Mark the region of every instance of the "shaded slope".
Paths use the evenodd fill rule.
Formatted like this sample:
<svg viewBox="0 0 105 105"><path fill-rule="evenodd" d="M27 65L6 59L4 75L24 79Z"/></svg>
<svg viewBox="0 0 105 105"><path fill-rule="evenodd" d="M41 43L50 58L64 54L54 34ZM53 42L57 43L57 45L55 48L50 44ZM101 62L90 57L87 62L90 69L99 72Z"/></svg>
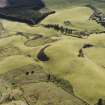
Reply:
<svg viewBox="0 0 105 105"><path fill-rule="evenodd" d="M28 25L33 25L38 23L48 16L49 15L53 14L55 12L51 11L50 11L47 9L45 13L42 13L39 11L32 9L28 8L30 9L26 8L21 7L17 8L12 8L6 9L8 8L4 9L0 9L0 18L9 20L14 21L25 23L30 24Z"/></svg>
<svg viewBox="0 0 105 105"><path fill-rule="evenodd" d="M37 58L41 61L48 61L50 58L45 54L44 50L46 50L46 48L47 48L51 45L48 45L46 46L40 50L38 54L37 53Z"/></svg>
<svg viewBox="0 0 105 105"><path fill-rule="evenodd" d="M36 24L43 20L43 19L49 15L55 13L52 11L48 11L50 10L46 9L46 12L42 13L39 11L37 11L43 8L45 8L45 7L44 3L40 0L29 0L31 1L27 0L21 0L23 1L19 0L2 0L0 3L1 6L0 11L0 18L9 20L14 21L22 22L32 25ZM4 4L4 8L3 6Z"/></svg>
<svg viewBox="0 0 105 105"><path fill-rule="evenodd" d="M41 13L32 9L27 9L21 8L20 7L21 11L19 9L15 8L13 9L15 10L11 9L4 9L6 10L2 9L0 11L0 18L9 20L14 21L25 23L30 24L28 25L32 25L37 24L49 15L52 14L52 10L51 12L46 11L46 13L41 14Z"/></svg>
<svg viewBox="0 0 105 105"><path fill-rule="evenodd" d="M40 9L44 7L45 7L45 6L42 0L1 0L0 3L0 8L15 8L24 7L29 8Z"/></svg>

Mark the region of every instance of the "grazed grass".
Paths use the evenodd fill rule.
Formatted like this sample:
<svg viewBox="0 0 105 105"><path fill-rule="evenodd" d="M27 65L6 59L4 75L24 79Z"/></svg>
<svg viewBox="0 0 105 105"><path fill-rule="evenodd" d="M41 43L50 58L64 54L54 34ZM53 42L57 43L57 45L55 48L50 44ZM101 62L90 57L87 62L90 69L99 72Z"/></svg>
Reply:
<svg viewBox="0 0 105 105"><path fill-rule="evenodd" d="M3 21L5 27L10 36L10 37L0 39L0 47L4 47L10 45L17 47L22 53L23 54L14 55L13 57L11 50L11 56L4 58L4 60L0 61L0 73L1 73L21 67L25 65L38 63L44 67L46 71L50 73L66 79L71 82L74 88L74 91L76 95L87 101L92 104L96 103L97 99L101 97L101 98L105 98L105 92L104 94L105 86L104 82L105 80L105 67L104 69L105 63L105 59L104 61L105 55L105 40L105 34L92 34L89 38L85 39L83 39L73 38L69 36L65 36L59 32L56 32L55 30L43 28L41 25L33 26L35 27L30 27L25 24L14 22ZM50 24L48 23L54 24L58 23L56 24L65 25L62 23L66 20L70 20L72 24L72 26L67 26L70 28L74 28L78 30L88 31L91 32L102 31L105 29L98 24L97 24L93 21L89 21L88 19L92 12L89 8L83 7L74 7L76 6L68 8L61 10L57 10L57 13L46 18L41 24ZM35 43L31 42L29 43L33 45L33 47L29 47L24 44L24 43L29 40L23 36L18 36L17 37L16 32L21 32L35 34L41 34L44 36L52 37L60 39L59 41L51 43L51 46L45 50L45 52L50 59L49 61L45 62L41 62L37 59L37 55L40 50L44 45L44 44L37 40ZM90 43L96 46L97 47L90 48L83 50L85 55L85 57L83 58L79 58L78 55L80 49L85 43ZM29 53L32 57L26 57ZM41 46L37 46L37 47L34 45L39 45L41 44ZM61 37L56 37L59 35Z"/></svg>

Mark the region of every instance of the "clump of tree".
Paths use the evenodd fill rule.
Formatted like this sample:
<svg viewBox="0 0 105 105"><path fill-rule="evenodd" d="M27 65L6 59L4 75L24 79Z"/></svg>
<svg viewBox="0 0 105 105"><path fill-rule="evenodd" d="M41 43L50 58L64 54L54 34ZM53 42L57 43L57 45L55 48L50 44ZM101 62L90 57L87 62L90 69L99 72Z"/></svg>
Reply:
<svg viewBox="0 0 105 105"><path fill-rule="evenodd" d="M85 57L84 50L83 52L84 49L94 47L94 45L92 44L86 43L88 44L84 44L82 48L80 48L79 52L78 57Z"/></svg>
<svg viewBox="0 0 105 105"><path fill-rule="evenodd" d="M73 88L69 81L56 76L52 74L48 74L48 80L49 82L53 82L55 84L59 87L60 87L66 91L72 94L74 94Z"/></svg>
<svg viewBox="0 0 105 105"><path fill-rule="evenodd" d="M79 57L84 57L85 55L82 48L79 50L78 58Z"/></svg>
<svg viewBox="0 0 105 105"><path fill-rule="evenodd" d="M45 25L42 25L46 28L52 29L53 28L55 30L60 32L64 34L72 34L74 30L75 31L77 30L73 29L70 29L66 27L62 26L61 26L58 24L49 24Z"/></svg>
<svg viewBox="0 0 105 105"><path fill-rule="evenodd" d="M42 26L49 29L53 29L57 31L58 32L60 32L65 35L79 38L82 38L86 36L87 37L91 34L85 31L80 31L73 29L68 28L63 26L61 26L58 24L45 24L47 25L42 24Z"/></svg>
<svg viewBox="0 0 105 105"><path fill-rule="evenodd" d="M64 25L69 26L73 24L69 21L71 20L65 20L64 23Z"/></svg>
<svg viewBox="0 0 105 105"><path fill-rule="evenodd" d="M105 105L105 100L104 100L101 98L99 98L97 103L94 105Z"/></svg>
<svg viewBox="0 0 105 105"><path fill-rule="evenodd" d="M89 18L89 20L95 20L96 22L104 27L105 27L105 14L101 11L95 7L91 5L87 5L87 7L91 8L94 12L93 13Z"/></svg>
<svg viewBox="0 0 105 105"><path fill-rule="evenodd" d="M37 53L37 58L41 61L48 61L50 58L46 55L44 51L46 51L44 50L50 46L51 45L48 45L46 46L40 50L38 54Z"/></svg>

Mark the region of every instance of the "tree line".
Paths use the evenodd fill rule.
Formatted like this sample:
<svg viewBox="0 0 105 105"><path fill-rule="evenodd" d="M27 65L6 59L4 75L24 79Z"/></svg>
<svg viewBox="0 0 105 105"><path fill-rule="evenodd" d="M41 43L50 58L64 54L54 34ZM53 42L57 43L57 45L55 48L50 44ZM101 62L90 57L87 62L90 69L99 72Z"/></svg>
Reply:
<svg viewBox="0 0 105 105"><path fill-rule="evenodd" d="M61 26L58 24L45 24L47 25L43 24L42 25L42 26L49 29L53 29L57 31L57 32L61 32L63 34L74 37L83 38L85 36L89 36L91 34L84 31L79 31L75 29L71 29L63 26Z"/></svg>
<svg viewBox="0 0 105 105"><path fill-rule="evenodd" d="M96 22L104 27L105 27L105 14L104 13L93 6L91 5L87 5L87 7L91 8L94 12L93 13L89 18L89 20L95 20Z"/></svg>

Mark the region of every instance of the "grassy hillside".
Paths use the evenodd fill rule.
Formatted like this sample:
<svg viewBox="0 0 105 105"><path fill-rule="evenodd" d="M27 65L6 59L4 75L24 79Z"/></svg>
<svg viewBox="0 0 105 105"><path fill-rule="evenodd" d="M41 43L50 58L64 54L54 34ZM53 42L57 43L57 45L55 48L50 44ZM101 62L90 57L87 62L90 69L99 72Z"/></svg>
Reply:
<svg viewBox="0 0 105 105"><path fill-rule="evenodd" d="M27 65L40 65L44 69L46 73L56 76L65 80L69 81L73 88L75 95L79 97L84 100L91 105L95 104L99 98L105 99L105 92L104 94L105 86L104 82L105 80L105 58L104 60L105 54L105 38L104 27L91 20L89 22L89 18L93 12L90 8L85 7L84 4L91 2L97 7L103 8L104 3L103 1L99 2L98 0L91 1L87 0L78 0L80 1L72 0L44 0L47 6L56 10L56 13L48 17L39 24L31 27L23 23L13 22L5 20L1 20L5 29L4 33L0 35L0 74L6 73L9 71L21 70L21 68L26 70ZM25 91L33 92L29 86L35 89L34 91L36 95L39 95L39 102L35 105L43 105L48 103L49 101L56 105L69 105L73 104L74 105L84 105L83 101L73 96L60 87L58 87L52 83L35 83L37 84L23 85L26 90ZM92 33L86 38L78 38L74 37L70 34L66 34L55 30L51 28L50 29L43 27L42 23L43 24L58 24L61 26L71 29L71 28L76 30L79 32L87 32ZM43 51L49 58L49 60L44 62L39 60L37 56L41 49L47 45L51 45ZM91 44L94 46L82 49L84 57L79 57L80 49L87 44ZM63 22L69 20L71 24L67 26ZM31 95L26 92L26 95ZM31 71L31 68L28 69ZM50 98L48 96L49 94Z"/></svg>
<svg viewBox="0 0 105 105"><path fill-rule="evenodd" d="M102 27L94 21L89 21L89 18L93 12L92 10L88 8L83 6L84 7L74 7L70 9L63 9L62 11L58 11L56 14L52 15L45 19L42 23L47 24L49 23L54 24L59 24L64 25L64 21L69 20L71 23L72 24L66 27L77 29L79 30L94 31L92 32L97 31L101 31L105 29Z"/></svg>
<svg viewBox="0 0 105 105"><path fill-rule="evenodd" d="M105 2L103 1L105 0L100 1L102 0L98 1L100 0L77 0L79 1L75 0L53 0L51 1L47 0L43 0L48 7L55 9L59 9L70 8L74 6L79 6L83 5L81 6L88 4L93 4L93 5L104 9ZM58 5L59 3L59 7Z"/></svg>
<svg viewBox="0 0 105 105"><path fill-rule="evenodd" d="M62 77L70 81L72 84L74 88L75 92L77 95L91 103L95 103L98 98L101 97L105 98L105 94L103 93L105 85L103 83L105 79L104 76L105 75L104 68L101 66L102 64L105 65L104 63L101 63L101 65L95 62L99 62L100 53L101 51L101 53L105 51L105 49L101 48L102 47L97 48L93 48L93 51L90 52L91 49L87 49L87 51L84 58L79 58L78 55L79 50L84 43L90 43L91 41L86 40L82 41L84 40L71 39L73 38L67 39L66 38L56 43L46 50L46 53L49 58L50 56L50 61L43 63L44 67L50 72ZM91 53L93 59L94 56L94 60L89 58L91 57L87 55ZM103 55L100 60L102 62L104 62L104 55ZM98 52L96 51L99 49L100 49ZM94 53L97 52L97 55ZM62 54L60 53L61 51L62 53ZM95 44L94 42L93 44ZM89 88L89 92L88 90Z"/></svg>

